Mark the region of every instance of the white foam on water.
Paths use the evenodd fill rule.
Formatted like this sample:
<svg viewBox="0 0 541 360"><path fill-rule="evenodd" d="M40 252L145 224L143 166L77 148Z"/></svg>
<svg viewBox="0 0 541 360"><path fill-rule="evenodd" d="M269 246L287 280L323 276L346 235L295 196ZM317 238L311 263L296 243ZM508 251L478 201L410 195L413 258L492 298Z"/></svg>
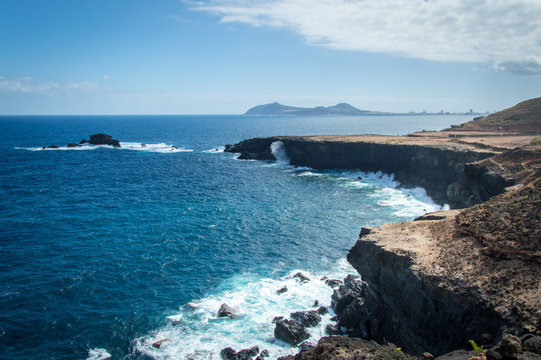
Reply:
<svg viewBox="0 0 541 360"><path fill-rule="evenodd" d="M85 360L101 360L110 359L111 355L104 349L100 348L96 348L94 349L90 349L88 352L89 357Z"/></svg>
<svg viewBox="0 0 541 360"><path fill-rule="evenodd" d="M124 142L120 142L121 148L116 148L109 145L100 145L82 144L81 146L73 147L61 146L57 148L29 147L15 147L13 149L33 151L84 151L100 149L130 150L146 152L165 153L191 152L194 150L163 143L151 144L153 143Z"/></svg>
<svg viewBox="0 0 541 360"><path fill-rule="evenodd" d="M237 351L257 345L261 351L267 348L272 358L297 353L299 349L273 337L275 326L272 321L275 316L283 316L289 319L292 312L318 309L313 306L316 299L320 306L330 306L333 289L326 285L322 277L342 279L349 273L356 273L344 258L335 264L333 273L317 274L297 269L278 279L257 277L253 275L238 275L227 281L222 291L191 302L180 309L179 313L170 315L167 319L178 316L181 320L174 325L170 320L161 328L135 341L136 350L155 359L220 359L220 352L223 348L232 347ZM325 333L325 325L332 323L330 319L334 314L331 309L330 313L322 316L320 325L306 329L312 336L307 340L316 343ZM237 318L217 318L217 312L223 302L234 308ZM292 276L300 271L311 280L303 284ZM286 285L289 290L281 294L276 293ZM162 341L159 348L153 346L154 342Z"/></svg>
<svg viewBox="0 0 541 360"><path fill-rule="evenodd" d="M212 148L214 149L203 150L204 153L212 153L214 154L219 153L223 153L225 149L225 147L221 146L223 147Z"/></svg>

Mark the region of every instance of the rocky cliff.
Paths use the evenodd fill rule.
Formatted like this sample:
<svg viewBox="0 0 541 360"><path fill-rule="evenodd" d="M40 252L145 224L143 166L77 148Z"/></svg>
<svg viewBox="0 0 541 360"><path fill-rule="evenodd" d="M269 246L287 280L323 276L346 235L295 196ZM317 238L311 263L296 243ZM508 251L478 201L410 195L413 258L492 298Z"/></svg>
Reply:
<svg viewBox="0 0 541 360"><path fill-rule="evenodd" d="M491 197L504 191L505 187L512 184L495 169L475 163L496 154L489 149L482 149L449 141L441 141L426 143L425 139L385 136L359 136L351 137L321 136L319 137L276 137L251 139L226 147L226 151L240 153L239 159L275 160L269 146L274 142L281 141L290 159L290 164L296 166L306 166L316 169L354 169L364 171L380 171L391 174L404 186L414 187L419 186L424 187L429 195L440 204L448 203L452 208L462 208L485 201Z"/></svg>

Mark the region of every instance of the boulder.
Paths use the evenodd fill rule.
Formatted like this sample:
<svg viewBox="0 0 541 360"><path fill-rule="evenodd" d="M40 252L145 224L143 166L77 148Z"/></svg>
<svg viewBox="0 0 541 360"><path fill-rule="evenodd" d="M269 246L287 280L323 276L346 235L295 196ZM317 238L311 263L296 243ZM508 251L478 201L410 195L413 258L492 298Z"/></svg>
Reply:
<svg viewBox="0 0 541 360"><path fill-rule="evenodd" d="M110 145L114 147L121 147L120 144L119 140L113 139L111 135L100 133L96 134L90 135L90 140L88 141L90 144L97 145Z"/></svg>
<svg viewBox="0 0 541 360"><path fill-rule="evenodd" d="M274 332L274 336L278 339L282 340L294 346L296 346L311 336L306 330L304 326L299 322L295 320L284 319L276 322L276 326Z"/></svg>
<svg viewBox="0 0 541 360"><path fill-rule="evenodd" d="M328 324L325 329L325 332L329 335L333 336L334 335L343 335L343 333L340 326L338 325L336 325Z"/></svg>
<svg viewBox="0 0 541 360"><path fill-rule="evenodd" d="M315 326L321 322L321 317L318 313L317 311L313 310L309 311L301 311L295 312L290 314L291 318L292 318L298 321L302 324L307 327L311 327Z"/></svg>
<svg viewBox="0 0 541 360"><path fill-rule="evenodd" d="M522 346L522 350L538 354L541 354L541 336L532 336L523 341Z"/></svg>
<svg viewBox="0 0 541 360"><path fill-rule="evenodd" d="M325 284L331 287L331 288L335 288L341 285L342 283L342 281L337 279L329 279L325 281Z"/></svg>
<svg viewBox="0 0 541 360"><path fill-rule="evenodd" d="M241 350L235 355L235 359L238 360L250 360L259 353L259 349L258 346L253 346L253 347L246 349Z"/></svg>
<svg viewBox="0 0 541 360"><path fill-rule="evenodd" d="M236 352L233 348L229 347L228 347L221 350L220 354L223 360L235 360L236 358Z"/></svg>
<svg viewBox="0 0 541 360"><path fill-rule="evenodd" d="M230 306L225 303L223 303L220 307L218 311L218 317L226 317L235 318L236 316L233 309Z"/></svg>
<svg viewBox="0 0 541 360"><path fill-rule="evenodd" d="M157 341L152 344L153 347L156 348L160 348L161 346L164 342L170 340L168 339L164 339Z"/></svg>
<svg viewBox="0 0 541 360"><path fill-rule="evenodd" d="M285 286L276 291L276 295L277 294L279 295L284 293L288 291L288 290L287 286Z"/></svg>
<svg viewBox="0 0 541 360"><path fill-rule="evenodd" d="M322 306L321 306L317 309L317 313L321 315L327 314L329 312L327 308L328 307Z"/></svg>
<svg viewBox="0 0 541 360"><path fill-rule="evenodd" d="M299 272L294 275L293 274L293 278L297 278L299 279L301 283L309 282L310 280L310 279L300 272Z"/></svg>
<svg viewBox="0 0 541 360"><path fill-rule="evenodd" d="M501 354L504 359L512 359L516 358L516 355L522 351L522 345L520 339L513 335L509 334L505 334L500 342L497 346L491 349Z"/></svg>
<svg viewBox="0 0 541 360"><path fill-rule="evenodd" d="M319 307L319 301L317 300L315 300L312 306L315 307Z"/></svg>
<svg viewBox="0 0 541 360"><path fill-rule="evenodd" d="M491 349L490 349L486 351L485 355L487 360L501 360L503 359L502 355L498 352Z"/></svg>
<svg viewBox="0 0 541 360"><path fill-rule="evenodd" d="M261 357L269 357L270 355L267 349L264 349L264 351L263 349L259 355Z"/></svg>

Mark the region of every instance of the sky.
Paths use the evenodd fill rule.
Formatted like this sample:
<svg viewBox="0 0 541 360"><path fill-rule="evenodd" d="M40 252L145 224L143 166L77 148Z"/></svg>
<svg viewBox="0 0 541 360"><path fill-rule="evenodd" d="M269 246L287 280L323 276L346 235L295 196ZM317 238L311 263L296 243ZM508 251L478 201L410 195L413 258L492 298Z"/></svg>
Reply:
<svg viewBox="0 0 541 360"><path fill-rule="evenodd" d="M0 115L81 114L241 114L253 106L274 102L301 107L330 106L344 101L364 110L397 112L422 111L480 112L501 110L524 100L541 96L541 0L151 0L0 0Z"/></svg>

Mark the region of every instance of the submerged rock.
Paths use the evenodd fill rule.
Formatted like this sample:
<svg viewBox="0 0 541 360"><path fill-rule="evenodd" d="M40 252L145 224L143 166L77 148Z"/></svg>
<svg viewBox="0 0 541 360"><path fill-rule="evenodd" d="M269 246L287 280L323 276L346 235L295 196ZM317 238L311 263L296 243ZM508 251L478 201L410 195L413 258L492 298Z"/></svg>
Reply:
<svg viewBox="0 0 541 360"><path fill-rule="evenodd" d="M299 272L294 275L293 274L293 278L298 278L301 282L302 283L309 282L310 280L309 278L300 272Z"/></svg>
<svg viewBox="0 0 541 360"><path fill-rule="evenodd" d="M276 326L274 332L274 336L278 339L282 340L294 346L299 344L310 337L310 334L306 330L304 326L299 321L293 320L284 319L276 321Z"/></svg>
<svg viewBox="0 0 541 360"><path fill-rule="evenodd" d="M164 339L157 341L152 344L152 346L156 348L160 348L161 346L164 342L170 340L168 339Z"/></svg>

